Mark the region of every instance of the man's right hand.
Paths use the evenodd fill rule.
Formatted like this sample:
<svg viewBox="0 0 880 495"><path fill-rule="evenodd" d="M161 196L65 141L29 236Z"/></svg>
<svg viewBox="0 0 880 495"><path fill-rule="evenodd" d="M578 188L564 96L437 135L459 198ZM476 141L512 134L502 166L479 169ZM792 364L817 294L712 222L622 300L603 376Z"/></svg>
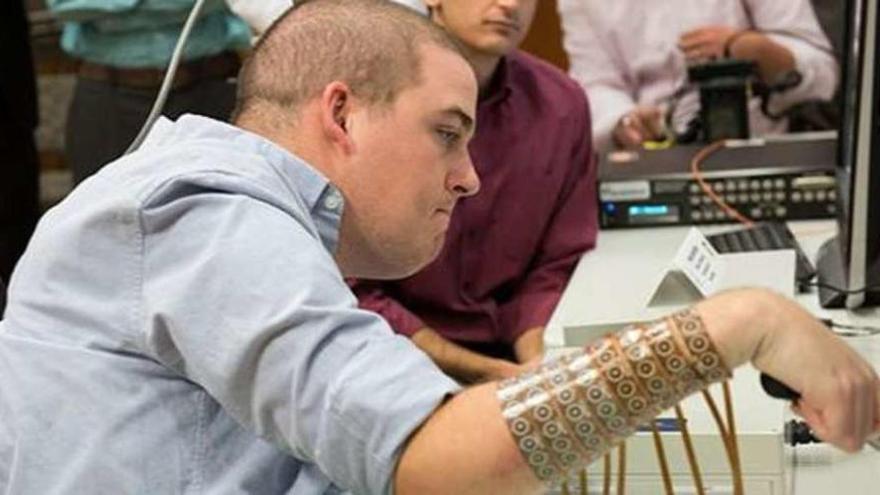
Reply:
<svg viewBox="0 0 880 495"><path fill-rule="evenodd" d="M622 117L614 129L612 136L617 146L621 148L632 149L640 146L646 141L665 139L664 110L657 106L637 106Z"/></svg>
<svg viewBox="0 0 880 495"><path fill-rule="evenodd" d="M728 292L701 302L696 308L702 316L708 331L725 361L731 369L750 361L758 369L800 393L801 397L793 410L805 419L819 438L844 450L854 452L861 449L867 437L880 430L880 381L873 367L863 360L854 350L797 304L775 293L759 289L749 289Z"/></svg>

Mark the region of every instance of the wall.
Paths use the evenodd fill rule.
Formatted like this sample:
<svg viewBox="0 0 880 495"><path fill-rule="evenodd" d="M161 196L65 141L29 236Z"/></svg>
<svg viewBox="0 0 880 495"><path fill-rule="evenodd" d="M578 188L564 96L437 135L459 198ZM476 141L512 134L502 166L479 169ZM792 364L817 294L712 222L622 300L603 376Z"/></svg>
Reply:
<svg viewBox="0 0 880 495"><path fill-rule="evenodd" d="M522 46L524 50L540 57L567 71L568 62L562 46L562 40L561 29L557 9L556 0L538 0L537 11L532 27Z"/></svg>

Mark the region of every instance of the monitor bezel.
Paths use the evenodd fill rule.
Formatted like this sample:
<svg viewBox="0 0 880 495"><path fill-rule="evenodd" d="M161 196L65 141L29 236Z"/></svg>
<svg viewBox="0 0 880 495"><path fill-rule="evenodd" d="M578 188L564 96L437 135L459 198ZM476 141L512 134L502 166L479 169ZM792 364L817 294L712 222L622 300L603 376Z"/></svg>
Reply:
<svg viewBox="0 0 880 495"><path fill-rule="evenodd" d="M851 186L850 225L848 266L850 290L866 287L868 227L868 203L870 191L870 178L872 153L876 65L876 34L878 1L866 0L865 22L859 27L861 32L858 40L862 45L862 54L859 60L860 72L859 96L856 153ZM847 306L860 306L865 296L864 292L849 295Z"/></svg>

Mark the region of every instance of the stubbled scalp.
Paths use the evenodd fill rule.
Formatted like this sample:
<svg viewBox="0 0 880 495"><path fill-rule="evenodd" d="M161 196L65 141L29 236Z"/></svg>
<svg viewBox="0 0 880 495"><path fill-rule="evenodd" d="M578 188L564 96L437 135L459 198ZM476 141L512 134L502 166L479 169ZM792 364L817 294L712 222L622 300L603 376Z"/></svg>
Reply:
<svg viewBox="0 0 880 495"><path fill-rule="evenodd" d="M327 84L337 81L347 84L355 96L369 103L392 103L401 90L418 83L421 75L419 48L422 44L430 43L461 53L458 43L428 19L406 7L384 0L307 0L300 2L272 25L258 43L240 72L236 109L233 114L233 121L237 122L249 113L280 109L292 116L302 104L318 96Z"/></svg>

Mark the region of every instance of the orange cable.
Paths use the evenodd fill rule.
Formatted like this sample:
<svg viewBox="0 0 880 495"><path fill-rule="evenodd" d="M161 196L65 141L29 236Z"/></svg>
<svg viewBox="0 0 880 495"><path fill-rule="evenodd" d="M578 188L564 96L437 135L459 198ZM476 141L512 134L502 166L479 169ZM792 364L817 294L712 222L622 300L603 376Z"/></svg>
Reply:
<svg viewBox="0 0 880 495"><path fill-rule="evenodd" d="M732 454L732 458L735 462L732 468L733 473L734 495L744 495L741 460L739 452L734 413L733 408L733 401L729 381L725 381L722 386L724 395L728 433Z"/></svg>
<svg viewBox="0 0 880 495"><path fill-rule="evenodd" d="M692 175L704 193L717 205L730 216L740 222L747 226L753 226L754 222L750 219L726 203L711 187L705 180L702 174L701 169L703 162L715 153L725 147L725 140L720 140L714 142L699 150L693 158L691 162L691 171Z"/></svg>
<svg viewBox="0 0 880 495"><path fill-rule="evenodd" d="M674 409L677 417L687 458L697 495L705 495L705 489L702 480L702 476L695 451L687 425L687 420L680 405L676 405Z"/></svg>
<svg viewBox="0 0 880 495"><path fill-rule="evenodd" d="M670 473L668 463L663 445L661 436L656 425L656 421L651 421L651 429L655 448L662 477L665 493L667 495L674 495L674 491Z"/></svg>
<svg viewBox="0 0 880 495"><path fill-rule="evenodd" d="M707 404L719 430L726 453L731 471L732 478L734 479L734 485L736 485L736 461L734 458L733 449L728 431L723 422L719 411L714 399L708 389L704 389L702 394Z"/></svg>
<svg viewBox="0 0 880 495"><path fill-rule="evenodd" d="M704 389L703 393L722 436L730 465L735 495L743 495L744 491L741 462L737 439L732 400L729 382L725 381L723 385L727 424L726 430L721 420L720 415L711 395ZM726 142L722 140L714 142L698 151L691 162L691 173L704 193L725 212L730 216L749 228L754 225L753 221L726 203L709 185L702 176L701 169L703 162L716 152L724 148Z"/></svg>
<svg viewBox="0 0 880 495"><path fill-rule="evenodd" d="M611 458L610 451L604 455L604 466L603 489L603 495L610 495L611 479Z"/></svg>

